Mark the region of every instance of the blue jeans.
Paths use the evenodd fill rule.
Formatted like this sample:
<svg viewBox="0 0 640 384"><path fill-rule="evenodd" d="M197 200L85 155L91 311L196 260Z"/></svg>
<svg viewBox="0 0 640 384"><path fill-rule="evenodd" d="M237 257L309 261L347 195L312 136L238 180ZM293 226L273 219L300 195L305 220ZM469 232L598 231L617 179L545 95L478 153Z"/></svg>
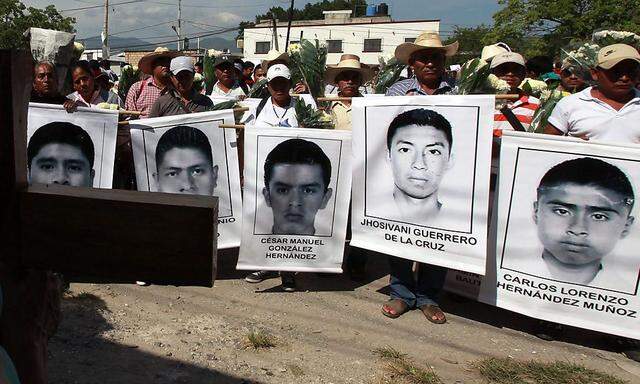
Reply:
<svg viewBox="0 0 640 384"><path fill-rule="evenodd" d="M391 291L390 295L391 299L400 299L409 305L410 308L419 307L426 305L437 305L436 298L442 289L445 280L447 269L439 266L419 263L418 265L417 282L414 278L412 270L413 261L397 257L389 257L390 273L390 287Z"/></svg>

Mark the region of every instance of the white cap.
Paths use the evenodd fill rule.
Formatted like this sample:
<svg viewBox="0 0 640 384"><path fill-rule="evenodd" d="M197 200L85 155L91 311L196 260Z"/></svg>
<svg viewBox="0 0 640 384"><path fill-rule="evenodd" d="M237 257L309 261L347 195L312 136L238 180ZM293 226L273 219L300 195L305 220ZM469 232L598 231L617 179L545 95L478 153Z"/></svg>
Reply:
<svg viewBox="0 0 640 384"><path fill-rule="evenodd" d="M503 64L508 63L515 63L525 67L525 62L523 56L517 53L513 52L502 52L493 57L491 61L490 68L493 69Z"/></svg>
<svg viewBox="0 0 640 384"><path fill-rule="evenodd" d="M179 56L172 59L170 63L170 70L173 75L177 75L181 71L187 70L195 74L195 70L192 58L187 56Z"/></svg>
<svg viewBox="0 0 640 384"><path fill-rule="evenodd" d="M268 81L271 81L276 78L281 77L290 80L291 78L291 73L289 69L286 65L282 64L275 64L271 66L270 66L267 72L267 73L266 77Z"/></svg>

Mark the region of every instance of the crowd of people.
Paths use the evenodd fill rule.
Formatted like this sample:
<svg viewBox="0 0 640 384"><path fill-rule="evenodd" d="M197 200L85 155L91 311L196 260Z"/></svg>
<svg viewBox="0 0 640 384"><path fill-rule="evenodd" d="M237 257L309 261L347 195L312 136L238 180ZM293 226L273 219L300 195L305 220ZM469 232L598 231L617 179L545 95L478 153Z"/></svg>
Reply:
<svg viewBox="0 0 640 384"><path fill-rule="evenodd" d="M501 42L485 47L480 58L489 66L491 73L509 85L508 93L518 95L494 112L494 127L496 132L503 130L526 130L541 102L523 88L525 78L540 80L564 93L549 118L543 133L622 143L640 143L640 55L635 47L623 44L608 45L600 50L593 68L584 68L569 61L554 64L553 58L535 57L528 60ZM100 103L116 104L128 111L138 112L141 119L207 111L213 104L212 100L194 87L194 74L203 72L203 64L177 52L161 48L142 58L138 66L145 77L130 87L125 100L121 100L111 87L116 79L108 68L91 66L88 62L78 61L70 69L73 92L66 96L60 94L54 65L45 62L37 63L34 68L32 102L62 104L71 113L79 106L98 107ZM259 104L254 117L257 125L297 127L298 123L294 106L294 96L307 91L305 84L293 84L291 62L287 52L271 51L266 59L257 65L229 54L218 55L213 63L216 80L208 95L244 99L253 85L266 78L268 94ZM400 44L395 51L396 60L408 66L407 76L388 88L386 96L420 95L424 96L457 94L456 80L446 69L447 60L458 52L458 43L444 45L438 33L425 30L415 41ZM431 323L446 323L446 316L437 302L445 280L446 268L389 256L391 298L381 307L382 314L395 319L412 309L419 309ZM327 66L324 80L327 85L327 93L339 97L324 107L330 114L336 129L351 130L351 99L372 92L370 85L376 75L376 69L362 63L357 55L343 54L338 64ZM121 126L116 156L115 187L135 190L130 142L127 129ZM350 248L346 260L347 271L353 279L361 279L366 273L367 252L356 248ZM296 291L295 274L269 271L257 271L248 275L245 280L251 284L280 276L284 291ZM630 354L635 360L640 355Z"/></svg>

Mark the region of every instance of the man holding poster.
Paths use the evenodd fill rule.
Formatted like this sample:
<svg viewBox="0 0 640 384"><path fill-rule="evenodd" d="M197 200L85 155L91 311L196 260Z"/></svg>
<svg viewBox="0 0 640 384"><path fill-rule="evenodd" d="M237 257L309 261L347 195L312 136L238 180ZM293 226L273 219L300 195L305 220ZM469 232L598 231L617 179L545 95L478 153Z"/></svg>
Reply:
<svg viewBox="0 0 640 384"><path fill-rule="evenodd" d="M443 45L436 32L424 32L412 43L401 44L396 50L396 58L412 67L416 75L414 79L399 81L388 90L386 98L354 98L353 103L353 132L355 156L351 245L389 255L391 299L381 308L384 315L394 319L413 308L421 309L428 321L438 324L446 323L446 317L437 304L437 297L442 288L448 267L484 275L486 257L489 169L483 165L490 164L493 100L490 96L447 96L452 89L444 80L444 65L447 57L456 53L457 44ZM415 261L419 262L415 277L413 267Z"/></svg>

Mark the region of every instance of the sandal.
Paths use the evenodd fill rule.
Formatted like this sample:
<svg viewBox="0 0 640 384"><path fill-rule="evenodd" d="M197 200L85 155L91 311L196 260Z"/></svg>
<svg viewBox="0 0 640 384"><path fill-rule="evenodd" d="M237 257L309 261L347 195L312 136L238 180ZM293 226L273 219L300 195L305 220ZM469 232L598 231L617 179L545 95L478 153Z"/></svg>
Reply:
<svg viewBox="0 0 640 384"><path fill-rule="evenodd" d="M409 307L407 303L400 299L389 299L382 307L382 311L383 315L394 319L399 317L408 311Z"/></svg>
<svg viewBox="0 0 640 384"><path fill-rule="evenodd" d="M440 308L440 307L436 305L428 304L429 305L424 305L420 307L420 309L429 321L435 324L442 324L446 323L446 317L444 313Z"/></svg>

